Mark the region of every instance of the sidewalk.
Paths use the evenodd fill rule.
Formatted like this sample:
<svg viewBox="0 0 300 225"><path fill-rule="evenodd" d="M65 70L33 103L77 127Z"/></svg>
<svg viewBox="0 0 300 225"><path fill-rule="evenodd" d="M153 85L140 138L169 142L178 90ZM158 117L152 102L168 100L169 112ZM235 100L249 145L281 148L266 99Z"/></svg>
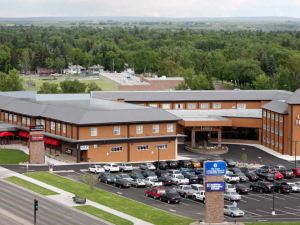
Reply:
<svg viewBox="0 0 300 225"><path fill-rule="evenodd" d="M63 205L67 206L68 207L72 207L76 205L75 203L74 205L72 198L74 194L44 183L34 179L18 173L9 170L2 167L0 167L0 179L11 176L15 176L27 181L33 183L37 185L53 191L57 193L60 195L48 196L45 197L56 201ZM136 225L152 225L152 224L132 216L116 210L100 204L89 200L87 200L86 205L90 205L94 207L107 212L128 220L132 222Z"/></svg>

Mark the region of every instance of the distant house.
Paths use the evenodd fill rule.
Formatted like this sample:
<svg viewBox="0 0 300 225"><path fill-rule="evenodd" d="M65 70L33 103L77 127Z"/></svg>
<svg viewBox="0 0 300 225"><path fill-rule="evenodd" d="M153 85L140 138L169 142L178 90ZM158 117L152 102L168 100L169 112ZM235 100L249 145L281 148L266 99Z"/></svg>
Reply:
<svg viewBox="0 0 300 225"><path fill-rule="evenodd" d="M79 65L75 65L69 64L68 68L66 69L64 69L64 74L82 74L86 72L86 69L83 67Z"/></svg>
<svg viewBox="0 0 300 225"><path fill-rule="evenodd" d="M52 74L57 73L57 70L56 69L48 68L37 68L36 70L36 74L40 76L50 76Z"/></svg>
<svg viewBox="0 0 300 225"><path fill-rule="evenodd" d="M94 65L88 68L88 70L89 74L93 74L97 75L104 72L104 67L98 64L96 65Z"/></svg>

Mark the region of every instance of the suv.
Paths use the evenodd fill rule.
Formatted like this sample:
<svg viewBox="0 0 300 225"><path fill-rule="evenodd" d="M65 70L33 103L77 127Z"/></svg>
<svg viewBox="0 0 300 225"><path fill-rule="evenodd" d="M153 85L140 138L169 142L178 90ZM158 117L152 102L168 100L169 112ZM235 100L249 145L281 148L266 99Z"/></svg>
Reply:
<svg viewBox="0 0 300 225"><path fill-rule="evenodd" d="M181 198L177 191L173 189L168 189L170 190L167 190L161 195L160 200L163 201L167 202L168 204L173 203L177 203L179 204L181 200Z"/></svg>
<svg viewBox="0 0 300 225"><path fill-rule="evenodd" d="M205 203L205 191L204 190L197 192L193 193L192 198L192 199L196 201L196 200L203 201L201 202Z"/></svg>
<svg viewBox="0 0 300 225"><path fill-rule="evenodd" d="M268 181L274 181L274 174L273 174L269 172L265 172L268 170L262 169L258 169L257 168L256 173L259 178L259 179L263 180L264 179Z"/></svg>
<svg viewBox="0 0 300 225"><path fill-rule="evenodd" d="M249 186L250 190L255 191L262 193L268 193L273 192L274 188L272 184L272 183L260 181L253 183Z"/></svg>
<svg viewBox="0 0 300 225"><path fill-rule="evenodd" d="M177 185L184 184L189 184L189 179L185 178L184 177L182 174L173 174L172 176L171 174L171 179L173 184Z"/></svg>
<svg viewBox="0 0 300 225"><path fill-rule="evenodd" d="M192 184L197 184L199 182L199 178L198 177L195 173L196 172L184 172L182 173L185 178L189 179L189 183Z"/></svg>
<svg viewBox="0 0 300 225"><path fill-rule="evenodd" d="M102 182L107 184L111 184L115 182L115 176L109 173L101 173L103 174L99 175L98 180Z"/></svg>
<svg viewBox="0 0 300 225"><path fill-rule="evenodd" d="M101 173L105 172L104 168L99 165L91 165L88 169L89 172L94 173Z"/></svg>
<svg viewBox="0 0 300 225"><path fill-rule="evenodd" d="M224 181L230 183L238 183L240 181L240 177L237 175L236 175L229 171L228 170L224 176Z"/></svg>
<svg viewBox="0 0 300 225"><path fill-rule="evenodd" d="M133 166L129 163L120 163L119 166L121 172L131 172L133 170Z"/></svg>
<svg viewBox="0 0 300 225"><path fill-rule="evenodd" d="M168 168L168 165L166 161L157 161L153 163L156 168L156 169L165 170Z"/></svg>
<svg viewBox="0 0 300 225"><path fill-rule="evenodd" d="M275 182L274 185L274 191L278 192L279 193L290 193L291 191L291 186L289 185L285 182Z"/></svg>
<svg viewBox="0 0 300 225"><path fill-rule="evenodd" d="M185 198L187 198L192 197L193 193L197 192L193 189L192 189L191 185L181 185L176 188L178 189L176 189L179 194Z"/></svg>
<svg viewBox="0 0 300 225"><path fill-rule="evenodd" d="M175 160L171 161L166 161L168 165L168 168L171 169L176 169L180 166L179 165L178 161L173 161Z"/></svg>
<svg viewBox="0 0 300 225"><path fill-rule="evenodd" d="M192 168L192 164L191 161L187 160L179 160L178 164L180 164L178 166L182 168L182 167L187 168Z"/></svg>

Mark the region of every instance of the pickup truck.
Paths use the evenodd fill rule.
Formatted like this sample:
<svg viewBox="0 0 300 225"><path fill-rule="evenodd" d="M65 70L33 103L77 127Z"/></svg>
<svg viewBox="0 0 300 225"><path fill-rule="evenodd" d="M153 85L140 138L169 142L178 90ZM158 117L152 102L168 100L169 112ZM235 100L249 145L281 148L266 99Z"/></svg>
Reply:
<svg viewBox="0 0 300 225"><path fill-rule="evenodd" d="M193 193L192 198L192 199L196 201L196 200L201 201L204 203L205 203L205 191L201 191Z"/></svg>
<svg viewBox="0 0 300 225"><path fill-rule="evenodd" d="M148 186L152 187L157 186L163 186L163 183L158 181L158 178L156 177L148 177L144 179L145 185Z"/></svg>
<svg viewBox="0 0 300 225"><path fill-rule="evenodd" d="M172 174L171 177L172 183L176 185L185 184L189 184L189 179L185 178L184 177L182 174Z"/></svg>
<svg viewBox="0 0 300 225"><path fill-rule="evenodd" d="M106 170L102 167L98 165L91 165L88 169L89 172L94 173L104 173L105 171Z"/></svg>

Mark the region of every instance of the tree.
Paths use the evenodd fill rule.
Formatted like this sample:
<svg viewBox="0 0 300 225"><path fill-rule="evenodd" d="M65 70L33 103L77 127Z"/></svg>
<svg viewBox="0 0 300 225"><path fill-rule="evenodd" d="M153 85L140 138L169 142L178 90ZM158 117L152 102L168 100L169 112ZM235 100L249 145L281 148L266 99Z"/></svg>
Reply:
<svg viewBox="0 0 300 225"><path fill-rule="evenodd" d="M59 87L57 83L44 82L40 87L38 93L46 94L50 93L52 94L59 93Z"/></svg>
<svg viewBox="0 0 300 225"><path fill-rule="evenodd" d="M62 93L84 93L86 89L86 84L81 82L76 79L74 80L67 80L60 82L60 86Z"/></svg>
<svg viewBox="0 0 300 225"><path fill-rule="evenodd" d="M86 184L90 187L90 191L93 192L95 186L98 182L97 177L95 175L91 174L85 174L81 176L81 178L85 184Z"/></svg>
<svg viewBox="0 0 300 225"><path fill-rule="evenodd" d="M62 71L65 67L65 60L61 58L57 57L53 58L48 58L46 59L46 63L47 67L54 69L55 69L61 73L62 73Z"/></svg>
<svg viewBox="0 0 300 225"><path fill-rule="evenodd" d="M275 75L275 79L276 87L279 89L294 91L300 87L300 76L286 68L280 67L277 74Z"/></svg>
<svg viewBox="0 0 300 225"><path fill-rule="evenodd" d="M180 84L177 88L178 89L182 89L201 90L207 90L212 89L212 85L206 75L202 73L200 74L195 74L194 70L193 69L189 69L184 72L184 82Z"/></svg>
<svg viewBox="0 0 300 225"><path fill-rule="evenodd" d="M253 82L253 87L258 90L270 89L272 85L271 84L269 76L268 78L265 74L261 74L257 76Z"/></svg>
<svg viewBox="0 0 300 225"><path fill-rule="evenodd" d="M23 50L22 53L19 63L20 64L20 68L22 69L25 74L27 74L31 67L31 63L32 59L30 49L27 49L27 48Z"/></svg>
<svg viewBox="0 0 300 225"><path fill-rule="evenodd" d="M92 82L88 84L87 87L87 93L90 93L92 91L102 91L101 87L99 87L96 83L92 83Z"/></svg>
<svg viewBox="0 0 300 225"><path fill-rule="evenodd" d="M7 73L11 67L10 64L11 54L11 50L8 46L4 45L0 45L0 71L6 72Z"/></svg>
<svg viewBox="0 0 300 225"><path fill-rule="evenodd" d="M0 73L0 91L19 91L24 89L23 86L23 81L19 74L20 73L16 70L10 70L8 73L8 74L1 72Z"/></svg>

